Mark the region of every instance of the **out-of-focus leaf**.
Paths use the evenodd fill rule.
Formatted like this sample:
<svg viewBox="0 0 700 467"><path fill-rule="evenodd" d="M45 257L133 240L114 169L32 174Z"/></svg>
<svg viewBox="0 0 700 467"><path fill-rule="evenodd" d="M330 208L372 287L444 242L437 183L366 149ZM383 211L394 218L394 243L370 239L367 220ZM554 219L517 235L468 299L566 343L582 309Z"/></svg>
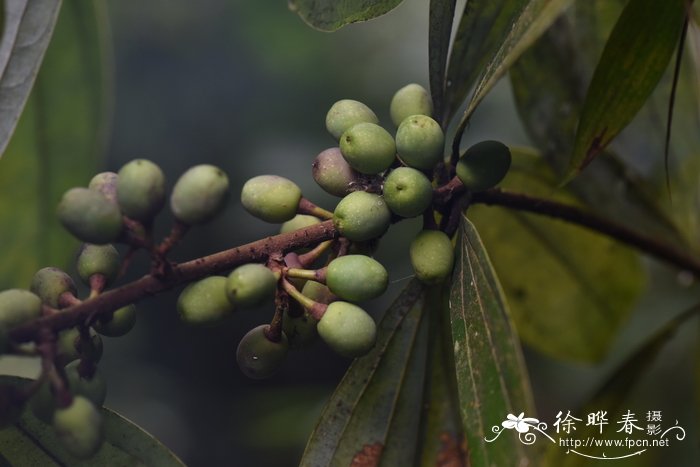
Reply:
<svg viewBox="0 0 700 467"><path fill-rule="evenodd" d="M0 431L0 453L9 465L20 466L40 466L45 467L69 465L74 466L131 466L144 465L156 467L180 467L185 466L177 457L157 440L134 424L111 410L105 408L101 410L105 432L105 441L102 447L94 457L85 461L78 460L66 451L50 426L35 418L29 409L25 409L17 423ZM27 379L5 376L0 376L0 384L24 385L30 383Z"/></svg>
<svg viewBox="0 0 700 467"><path fill-rule="evenodd" d="M102 48L105 43L101 32L104 10L103 0L79 2L64 2L55 31L30 98L15 133L0 164L0 226L0 247L3 257L0 267L0 288L27 285L32 275L39 267L52 266L65 267L72 255L75 242L59 224L54 213L62 193L73 186L87 185L103 146L104 79L102 57Z"/></svg>
<svg viewBox="0 0 700 467"><path fill-rule="evenodd" d="M400 4L404 0L346 0L342 1L328 0L289 0L289 8L298 14L304 22L316 29L323 31L331 32L351 23L369 20L382 15L390 11Z"/></svg>
<svg viewBox="0 0 700 467"><path fill-rule="evenodd" d="M480 232L508 298L519 335L528 345L554 358L584 361L596 361L602 358L631 310L645 282L645 276L635 252L609 238L571 224L531 214L495 207L472 206L468 213ZM566 191L556 189L557 178L539 155L513 149L513 165L502 186L507 189L572 205L580 205L578 198Z"/></svg>
<svg viewBox="0 0 700 467"><path fill-rule="evenodd" d="M358 465L411 465L418 439L420 411L415 409L421 404L427 356L428 332L427 319L424 319L424 288L416 281L412 281L391 306L379 324L377 343L370 353L354 361L324 409L317 425L309 440L300 465L305 466L345 466L357 461Z"/></svg>
<svg viewBox="0 0 700 467"><path fill-rule="evenodd" d="M697 314L698 307L696 306L675 317L658 330L620 364L594 394L576 411L575 416L595 413L601 411L605 412L608 423L613 423L620 418L624 410L629 408L623 405L631 391L637 386L637 382L647 373L654 363L658 355L669 340L673 338L680 325L684 323L688 318ZM546 451L543 460L543 466L552 467L582 467L590 464L590 459L579 455L572 455L557 445L550 445ZM630 448L624 447L616 451L609 446L591 447L582 448L583 454L599 457L630 454ZM581 423L577 429L576 437L580 439L601 438L600 428L596 425L585 425ZM606 440L616 436L624 436L610 426L610 430L605 430ZM646 465L636 459L632 465Z"/></svg>
<svg viewBox="0 0 700 467"><path fill-rule="evenodd" d="M542 150L546 160L558 175L567 169L574 139L575 131L587 81L586 59L583 49L578 45L585 41L574 29L572 21L582 22L593 12L579 12L580 8L588 5L590 9L595 2L587 2L575 9L579 15L574 18L564 15L522 56L509 71L517 109L521 117L521 121L533 142ZM654 195L655 190L636 177L612 154L608 153L571 182L569 187L582 201L602 214L615 218L628 225L633 225L652 235L674 243L686 243L673 223L663 211ZM593 34L589 32L584 36L588 38Z"/></svg>
<svg viewBox="0 0 700 467"><path fill-rule="evenodd" d="M6 0L2 6L4 27L0 47L0 156L1 158L14 131L28 97L53 32L61 2L60 0Z"/></svg>
<svg viewBox="0 0 700 467"><path fill-rule="evenodd" d="M498 427L507 415L525 414L526 418L534 416L534 407L528 375L524 363L519 342L512 325L503 291L476 229L467 218L463 216L457 243L457 259L450 294L450 311L456 373L460 402L460 411L467 441L471 466L537 465L536 451L528 449L518 438L517 432L510 432L500 435L497 441L485 443L485 438L493 438L492 426Z"/></svg>
<svg viewBox="0 0 700 467"><path fill-rule="evenodd" d="M685 14L684 0L670 0L663 2L652 0L630 0L617 22L607 42L588 89L579 120L573 151L565 181L570 181L602 151L633 118L646 102L664 73L677 45Z"/></svg>
<svg viewBox="0 0 700 467"><path fill-rule="evenodd" d="M430 5L429 36L429 73L431 94L434 106L434 114L440 123L442 122L443 113L445 86L445 79L448 53L455 10L455 0L431 0Z"/></svg>
<svg viewBox="0 0 700 467"><path fill-rule="evenodd" d="M414 465L426 467L433 467L437 465L447 465L455 467L466 467L468 463L466 440L459 415L460 407L456 380L448 302L448 290L442 291L443 287L429 288L426 300L430 321L429 353L426 373L421 430L419 437L419 444Z"/></svg>
<svg viewBox="0 0 700 467"><path fill-rule="evenodd" d="M468 90L477 85L462 120L462 127L473 111L498 80L514 62L521 53L539 37L562 11L570 4L572 0L470 0L466 5L455 39L448 66L445 106L446 113L444 121L449 121L466 97Z"/></svg>

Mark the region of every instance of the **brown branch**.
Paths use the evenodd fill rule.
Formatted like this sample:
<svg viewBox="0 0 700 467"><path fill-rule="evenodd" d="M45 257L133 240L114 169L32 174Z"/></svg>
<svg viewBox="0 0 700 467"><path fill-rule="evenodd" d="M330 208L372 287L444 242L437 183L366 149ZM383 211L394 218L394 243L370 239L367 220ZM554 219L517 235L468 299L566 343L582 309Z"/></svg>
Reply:
<svg viewBox="0 0 700 467"><path fill-rule="evenodd" d="M178 285L231 269L236 266L250 262L263 262L272 254L312 245L335 238L339 235L330 220L307 228L267 238L174 266L171 274L166 278L158 278L151 275L147 275L122 287L105 292L96 297L65 309L58 313L38 319L13 329L10 333L10 338L16 343L31 341L35 339L42 328L50 328L55 332L78 325L93 314L98 315L105 314L144 298L172 288Z"/></svg>
<svg viewBox="0 0 700 467"><path fill-rule="evenodd" d="M584 209L522 194L511 193L497 189L493 189L472 194L471 203L477 203L500 206L544 215L550 217L567 221L604 234L659 259L700 276L700 261L689 255L687 251L679 249L674 246L642 234L622 225L592 213Z"/></svg>

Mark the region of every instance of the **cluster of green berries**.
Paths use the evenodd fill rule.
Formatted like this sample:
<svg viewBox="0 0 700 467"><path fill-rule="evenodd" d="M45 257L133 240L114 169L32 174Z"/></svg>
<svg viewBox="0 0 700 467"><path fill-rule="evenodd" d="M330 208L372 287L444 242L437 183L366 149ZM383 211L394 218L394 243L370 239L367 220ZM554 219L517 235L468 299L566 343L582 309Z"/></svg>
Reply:
<svg viewBox="0 0 700 467"><path fill-rule="evenodd" d="M366 246L375 243L396 219L433 214L433 175L443 162L445 138L441 126L431 116L433 107L429 93L418 84L409 84L395 94L390 105L391 118L397 128L394 136L381 126L375 113L363 103L346 99L334 103L326 115L326 129L339 144L319 153L312 165L312 177L328 193L341 198L333 213L320 209L311 212L332 220L342 239L351 245L341 254L329 253L324 266L314 270L300 269L291 264L245 264L235 269L227 276L212 276L190 285L181 293L178 303L179 315L188 323L213 323L225 318L238 309L258 306L277 297L276 317L271 324L258 326L244 336L238 345L237 360L242 372L253 378L269 377L279 369L288 350L306 346L318 337L339 354L348 357L358 357L372 349L376 336L376 323L357 303L380 296L387 289L388 277L386 269L372 257L373 249ZM250 214L266 222L281 224L281 234L318 224L322 220L301 207L305 202L300 187L289 179L275 175L261 175L246 181L241 192L241 203ZM451 274L454 258L453 244L448 235L438 229L424 229L411 242L409 254L416 277L427 284L439 284ZM500 143L489 141L471 147L460 160L455 172L469 190L476 191L490 188L502 179L510 163L510 150ZM286 295L293 300L280 304L279 297ZM312 258L317 262L322 257L320 253ZM306 249L295 253L312 254Z"/></svg>
<svg viewBox="0 0 700 467"><path fill-rule="evenodd" d="M166 203L166 180L162 171L153 161L137 159L124 165L118 172L103 172L93 177L87 188L79 187L68 190L61 199L57 212L59 219L68 231L84 243L78 253L75 266L78 276L90 290L90 298L99 295L117 278L122 264L118 250L113 243L122 242L133 247L136 238L140 247L149 248L152 223ZM100 314L83 325L58 332L47 341L41 340L24 350L40 354L45 361L44 380L34 393L15 397L16 405L23 406L26 401L35 417L52 426L68 452L78 458L89 458L98 451L104 438L100 410L106 396L106 384L97 366L102 354L102 336L115 337L123 336L135 326L137 308L131 303L106 314ZM63 312L66 308L81 303L75 282L69 274L55 267L45 267L35 274L28 289L12 289L0 292L0 351L8 350L7 335L12 329L40 317ZM198 165L185 172L175 183L170 198L170 206L177 222L185 226L206 223L221 211L225 203L229 189L228 178L222 170L210 165ZM14 419L0 412L0 421L7 423Z"/></svg>

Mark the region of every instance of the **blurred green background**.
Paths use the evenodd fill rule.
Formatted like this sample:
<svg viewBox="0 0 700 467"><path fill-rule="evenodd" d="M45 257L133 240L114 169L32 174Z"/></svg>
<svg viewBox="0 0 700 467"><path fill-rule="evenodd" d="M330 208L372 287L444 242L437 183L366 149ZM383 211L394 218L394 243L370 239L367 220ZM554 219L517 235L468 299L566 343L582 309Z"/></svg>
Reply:
<svg viewBox="0 0 700 467"><path fill-rule="evenodd" d="M389 128L388 103L395 90L412 81L427 85L427 1L409 0L384 17L327 34L312 30L287 8L286 2L152 0L148 2L107 1L113 56L112 118L106 157L99 162L98 169L115 171L132 158L146 157L161 165L171 184L189 167L201 163L217 164L229 174L233 188L230 206L221 217L205 227L193 229L174 254L175 260L187 260L276 233L277 228L246 215L237 198L239 188L249 177L267 173L284 175L298 183L307 197L330 210L336 201L315 185L309 170L315 154L334 144L324 127L325 112L336 99L351 98L366 102ZM251 381L242 376L235 364L235 349L240 338L252 327L270 320L272 307L242 312L217 328L194 329L180 324L175 313L176 291L140 302L140 319L134 331L122 339L106 339L102 367L109 384L107 404L158 437L190 466L234 465L295 466L321 407L349 363L320 343L307 350L291 353L283 371L268 381ZM648 261L650 290L641 300L628 328L615 345L610 359L598 366L567 365L526 351L541 419L551 422L558 410L573 410L638 340L697 300L698 288L669 269ZM698 460L697 391L693 389L696 330L692 325L685 328L664 351L627 406L638 411L663 410L688 430L688 438L674 450L674 465L695 465ZM465 143L494 138L516 146L529 144L515 112L508 83L504 81L479 108L466 134ZM420 224L409 221L383 238L377 257L391 270L391 290L367 307L377 317L410 277L406 245ZM125 282L146 272L146 258L139 256ZM172 221L167 212L158 219L157 230L164 234ZM636 150L635 157L648 162L651 150ZM659 165L647 163L650 172Z"/></svg>

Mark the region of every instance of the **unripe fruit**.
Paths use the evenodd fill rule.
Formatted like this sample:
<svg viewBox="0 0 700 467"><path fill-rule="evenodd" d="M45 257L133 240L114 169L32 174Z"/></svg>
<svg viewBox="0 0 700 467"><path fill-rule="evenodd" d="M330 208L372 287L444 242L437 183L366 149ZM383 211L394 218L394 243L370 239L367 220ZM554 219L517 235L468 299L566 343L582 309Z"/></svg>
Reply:
<svg viewBox="0 0 700 467"><path fill-rule="evenodd" d="M191 324L207 324L219 321L229 315L234 311L234 307L228 299L226 291L226 286L227 278L220 276L211 276L188 285L181 293L177 302L177 310L182 320Z"/></svg>
<svg viewBox="0 0 700 467"><path fill-rule="evenodd" d="M76 268L79 276L86 285L90 285L90 277L97 274L104 276L107 285L114 280L118 272L120 264L119 253L113 245L109 244L103 245L83 244L78 255L76 262Z"/></svg>
<svg viewBox="0 0 700 467"><path fill-rule="evenodd" d="M57 210L58 217L62 224L72 235L85 242L97 244L103 244L115 241L119 236L122 230L122 215L118 206L98 191L85 188L72 188L64 194Z"/></svg>
<svg viewBox="0 0 700 467"><path fill-rule="evenodd" d="M160 211L165 203L166 195L165 177L159 166L147 159L135 159L124 165L118 173L117 186L117 198L120 209L128 217L147 223Z"/></svg>
<svg viewBox="0 0 700 467"><path fill-rule="evenodd" d="M377 261L367 256L361 255L346 255L335 259L328 264L326 276L326 283L331 292L343 299L351 301L361 301L378 297L386 290L388 283L388 274L385 268Z"/></svg>
<svg viewBox="0 0 700 467"><path fill-rule="evenodd" d="M339 147L333 147L325 150L318 154L312 165L312 175L317 184L324 190L330 194L335 196L342 197L350 193L351 185L362 176L350 166L343 156Z"/></svg>
<svg viewBox="0 0 700 467"><path fill-rule="evenodd" d="M397 91L394 95L391 101L390 108L391 119L397 127L408 117L414 115L422 115L431 116L433 109L432 99L428 91L418 84L413 83L405 86Z"/></svg>
<svg viewBox="0 0 700 467"><path fill-rule="evenodd" d="M59 308L59 298L62 294L67 292L74 296L77 296L77 290L73 280L66 272L54 267L45 267L35 273L31 283L30 290L41 298L42 302L54 308Z"/></svg>
<svg viewBox="0 0 700 467"><path fill-rule="evenodd" d="M89 183L88 188L98 192L105 196L110 201L117 204L117 186L118 174L113 172L102 172L94 176Z"/></svg>
<svg viewBox="0 0 700 467"><path fill-rule="evenodd" d="M333 104L326 116L326 128L333 137L338 140L344 132L356 124L365 122L378 124L378 119L375 113L366 105L356 100L344 99Z"/></svg>
<svg viewBox="0 0 700 467"><path fill-rule="evenodd" d="M136 322L136 309L135 305L131 304L114 311L111 316L107 316L106 318L100 318L94 322L93 326L96 332L104 336L111 337L119 337L128 333L134 326Z"/></svg>
<svg viewBox="0 0 700 467"><path fill-rule="evenodd" d="M290 220L283 223L280 229L280 233L286 233L291 232L317 224L321 222L318 218L314 216L301 214L297 214L295 217Z"/></svg>
<svg viewBox="0 0 700 467"><path fill-rule="evenodd" d="M250 179L244 185L241 192L241 201L245 209L255 217L270 223L280 223L288 221L296 215L298 206L301 199L301 189L293 182L283 177L272 175L261 175Z"/></svg>
<svg viewBox="0 0 700 467"><path fill-rule="evenodd" d="M312 280L308 280L305 284L301 292L305 296L315 301L320 303L327 304L337 299L337 298L326 285Z"/></svg>
<svg viewBox="0 0 700 467"><path fill-rule="evenodd" d="M391 219L391 213L383 198L379 195L358 191L350 194L341 200L336 207L333 216L333 222L335 226L342 235L352 241L364 241L376 238L384 234L390 225Z"/></svg>
<svg viewBox="0 0 700 467"><path fill-rule="evenodd" d="M393 137L385 129L374 123L360 123L351 127L343 133L340 139L340 149L343 156L350 166L358 172L366 174L377 174L389 168L395 160L396 154L396 145Z"/></svg>
<svg viewBox="0 0 700 467"><path fill-rule="evenodd" d="M229 192L229 179L225 172L213 165L204 164L193 167L186 171L178 180L173 188L170 200L171 208L175 218L187 225L195 225L205 223L217 216L225 205Z"/></svg>
<svg viewBox="0 0 700 467"><path fill-rule="evenodd" d="M82 377L79 372L80 361L76 360L68 364L65 368L66 377L70 390L73 395L79 395L84 397L91 401L96 407L100 407L105 403L107 388L106 383L99 369L95 369L95 371L90 378Z"/></svg>
<svg viewBox="0 0 700 467"><path fill-rule="evenodd" d="M437 284L445 280L450 274L452 270L454 262L454 249L449 237L444 232L436 230L423 230L415 237L410 246L409 251L412 266L418 279L427 284Z"/></svg>
<svg viewBox="0 0 700 467"><path fill-rule="evenodd" d="M319 322L317 327L319 335L333 350L343 356L351 358L362 356L371 350L376 340L376 325L372 317L361 308L348 302L337 301L330 304Z"/></svg>
<svg viewBox="0 0 700 467"><path fill-rule="evenodd" d="M444 135L440 126L436 121L429 117L424 115L414 115L403 120L398 129L396 135L396 146L400 158L406 165L424 170L430 170L443 159L444 139Z"/></svg>
<svg viewBox="0 0 700 467"><path fill-rule="evenodd" d="M260 304L267 300L272 298L277 284L277 278L273 272L263 264L250 263L238 267L231 272L226 281L226 294L233 305L244 307L252 307Z"/></svg>
<svg viewBox="0 0 700 467"><path fill-rule="evenodd" d="M457 176L468 190L475 192L486 190L497 185L505 176L510 168L511 160L511 154L509 148L501 142L495 141L483 141L472 146L461 156L457 164L456 169Z"/></svg>
<svg viewBox="0 0 700 467"><path fill-rule="evenodd" d="M103 345L101 337L97 334L93 328L89 328L89 333L90 339L86 341L81 340L79 329L75 328L71 328L66 330L59 332L57 338L57 363L64 366L78 358L85 357L95 362L100 361L103 351Z"/></svg>
<svg viewBox="0 0 700 467"><path fill-rule="evenodd" d="M279 370L288 350L288 344L287 337L282 332L280 342L273 342L268 339L264 332L269 328L269 325L260 325L247 333L241 340L237 348L236 357L239 367L244 374L249 377L255 379L262 379L270 377Z"/></svg>
<svg viewBox="0 0 700 467"><path fill-rule="evenodd" d="M27 290L21 289L11 289L0 292L0 326L6 329L10 329L21 324L39 317L41 314L42 302L39 296Z"/></svg>
<svg viewBox="0 0 700 467"><path fill-rule="evenodd" d="M102 417L95 405L83 396L75 396L71 404L66 407L56 409L53 418L53 427L66 450L75 457L85 459L92 457L99 449L104 439Z"/></svg>
<svg viewBox="0 0 700 467"><path fill-rule="evenodd" d="M38 389L31 397L29 401L29 405L35 417L47 424L51 423L57 406L50 382L46 381L40 385Z"/></svg>
<svg viewBox="0 0 700 467"><path fill-rule="evenodd" d="M433 189L430 181L424 174L417 170L409 167L400 167L395 169L386 177L383 191L383 195L386 202L391 211L400 216L405 217L414 217L423 213L431 205L433 194Z"/></svg>

